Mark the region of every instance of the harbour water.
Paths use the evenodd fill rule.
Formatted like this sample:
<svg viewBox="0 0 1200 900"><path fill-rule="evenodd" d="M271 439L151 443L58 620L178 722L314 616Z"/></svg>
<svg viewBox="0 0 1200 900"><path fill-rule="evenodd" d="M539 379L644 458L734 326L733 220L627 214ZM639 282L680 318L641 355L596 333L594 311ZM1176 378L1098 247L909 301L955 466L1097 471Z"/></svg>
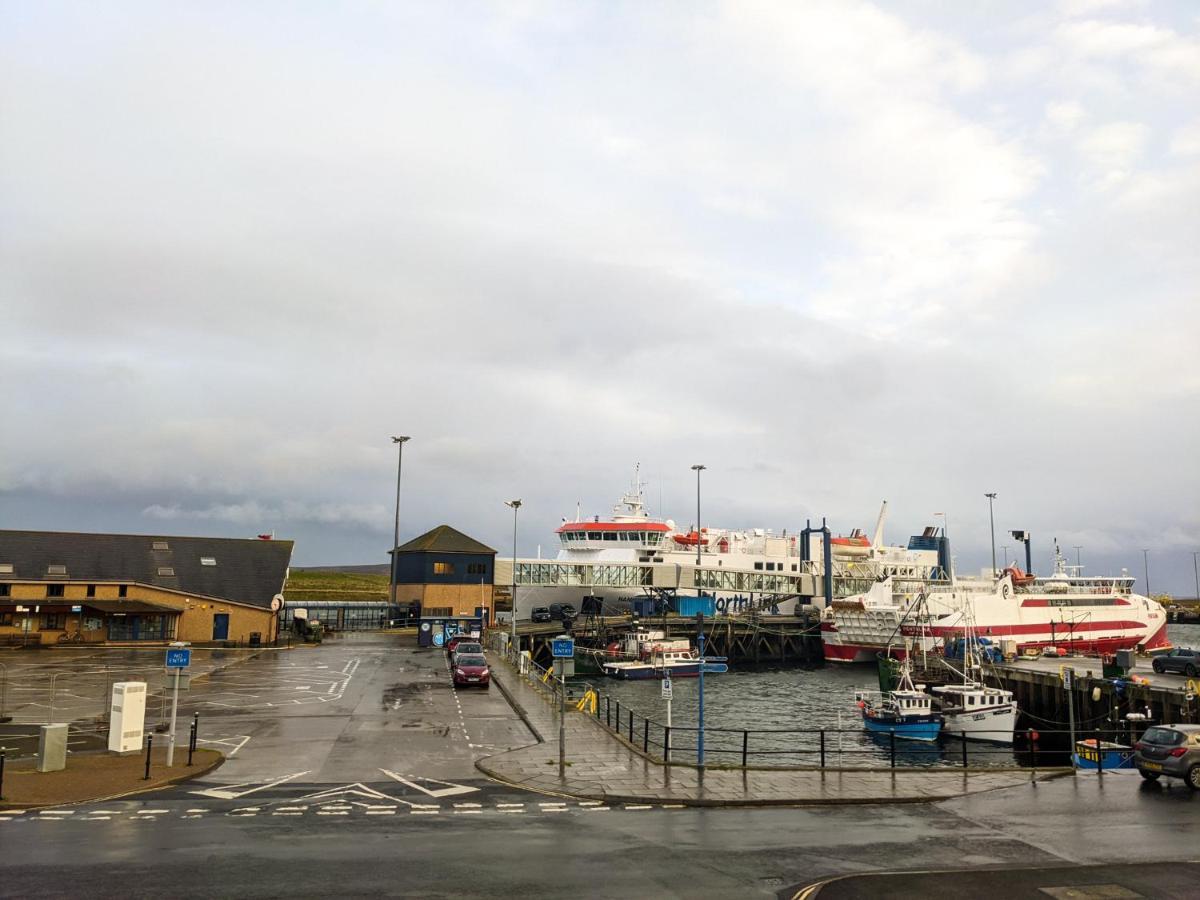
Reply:
<svg viewBox="0 0 1200 900"><path fill-rule="evenodd" d="M879 689L874 667L862 665L827 665L820 668L742 669L705 679L705 720L706 760L710 763L740 764L744 729L750 731L749 762L753 765L816 765L819 759L820 729L825 729L826 765L865 766L888 765L892 754L889 740L864 733L854 699L855 689ZM591 679L606 693L639 716L634 738L643 738L640 717L644 715L657 723L666 723L666 702L661 697L661 682ZM671 743L679 760L694 759L694 729L698 715L698 684L695 678L673 680L672 719L674 726ZM963 759L962 741L944 738L932 746L910 741L897 741L897 766L962 766ZM968 758L971 766L1031 765L1032 758L1022 749L969 741ZM1170 640L1178 646L1200 646L1200 625L1169 625ZM1066 729L1068 724L1031 721L1023 715L1017 728ZM1048 753L1038 761L1045 765L1062 763ZM663 741L658 728L651 729L651 741ZM779 729L795 729L797 733L781 733Z"/></svg>

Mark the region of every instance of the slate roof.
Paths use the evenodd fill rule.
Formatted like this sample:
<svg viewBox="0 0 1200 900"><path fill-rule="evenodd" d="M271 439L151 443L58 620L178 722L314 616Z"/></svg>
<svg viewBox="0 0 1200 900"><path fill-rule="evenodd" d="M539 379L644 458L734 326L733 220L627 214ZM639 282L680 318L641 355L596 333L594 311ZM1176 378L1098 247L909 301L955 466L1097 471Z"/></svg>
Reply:
<svg viewBox="0 0 1200 900"><path fill-rule="evenodd" d="M273 595L282 592L293 550L293 541L172 536L0 530L0 581L137 582L166 589L269 609ZM50 574L50 566L65 566L66 574ZM215 559L216 565L201 565L202 556ZM153 549L156 542L166 543L166 549ZM172 569L172 575L159 575L160 569Z"/></svg>
<svg viewBox="0 0 1200 900"><path fill-rule="evenodd" d="M397 548L397 552L476 553L495 555L496 551L444 523Z"/></svg>

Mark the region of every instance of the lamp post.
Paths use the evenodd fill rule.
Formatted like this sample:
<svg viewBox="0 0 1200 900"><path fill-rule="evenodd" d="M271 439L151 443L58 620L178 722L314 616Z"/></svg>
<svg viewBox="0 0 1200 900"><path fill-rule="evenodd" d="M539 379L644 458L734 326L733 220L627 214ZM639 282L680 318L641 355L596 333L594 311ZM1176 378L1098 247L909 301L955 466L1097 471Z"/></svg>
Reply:
<svg viewBox="0 0 1200 900"><path fill-rule="evenodd" d="M1081 553L1082 545L1073 545L1073 547L1076 551L1076 564L1077 570L1081 570Z"/></svg>
<svg viewBox="0 0 1200 900"><path fill-rule="evenodd" d="M1193 557L1194 573L1196 588L1196 593L1195 597L1197 601L1200 601L1200 566L1198 566L1197 558L1200 557L1200 551L1193 551Z"/></svg>
<svg viewBox="0 0 1200 900"><path fill-rule="evenodd" d="M1001 547L1002 561L1004 561L1007 568L1009 562L1008 557L1008 545L1002 545Z"/></svg>
<svg viewBox="0 0 1200 900"><path fill-rule="evenodd" d="M996 552L994 522L994 500L997 496L997 493L994 492L985 494L989 501L989 516L991 535L992 573L995 578L996 570Z"/></svg>
<svg viewBox="0 0 1200 900"><path fill-rule="evenodd" d="M410 436L392 436L391 441L398 446L398 460L393 547L391 558L390 598L392 605L396 605L397 584L396 579L396 567L397 563L396 550L398 548L400 493L402 466L403 445L410 440Z"/></svg>
<svg viewBox="0 0 1200 900"><path fill-rule="evenodd" d="M700 517L700 473L707 468L701 464L691 465L691 469L696 472L697 484L697 507L696 528L697 568L701 563L701 540L700 536L701 532Z"/></svg>
<svg viewBox="0 0 1200 900"><path fill-rule="evenodd" d="M516 581L517 535L517 512L522 504L521 499L514 499L509 501L505 501L505 505L512 508L514 517L513 522L513 541L511 587L511 610L510 614L511 644L514 651L518 650L517 640L516 607L515 601Z"/></svg>
<svg viewBox="0 0 1200 900"><path fill-rule="evenodd" d="M1150 598L1151 594L1148 572L1148 548L1143 548L1144 562L1144 578L1146 590L1146 596Z"/></svg>

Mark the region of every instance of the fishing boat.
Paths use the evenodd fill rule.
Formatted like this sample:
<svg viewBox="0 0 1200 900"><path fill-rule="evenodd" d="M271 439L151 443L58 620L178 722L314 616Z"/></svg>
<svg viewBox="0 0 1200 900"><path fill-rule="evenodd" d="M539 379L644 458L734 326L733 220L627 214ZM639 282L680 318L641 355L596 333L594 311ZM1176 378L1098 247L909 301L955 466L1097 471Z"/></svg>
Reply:
<svg viewBox="0 0 1200 900"><path fill-rule="evenodd" d="M943 726L943 717L933 709L933 698L923 690L924 685L914 685L911 679L911 669L906 660L900 667L898 685L894 690L880 692L872 691L856 691L856 701L862 715L864 727L868 732L894 735L899 738L929 742L936 741Z"/></svg>
<svg viewBox="0 0 1200 900"><path fill-rule="evenodd" d="M1134 748L1128 745L1093 738L1077 741L1072 758L1075 768L1095 770L1125 769L1134 768Z"/></svg>
<svg viewBox="0 0 1200 900"><path fill-rule="evenodd" d="M723 657L706 656L702 658L695 648L654 650L646 659L609 662L602 664L603 673L607 676L625 680L640 680L688 677L698 677L702 669L705 674L722 674L728 671L727 659Z"/></svg>

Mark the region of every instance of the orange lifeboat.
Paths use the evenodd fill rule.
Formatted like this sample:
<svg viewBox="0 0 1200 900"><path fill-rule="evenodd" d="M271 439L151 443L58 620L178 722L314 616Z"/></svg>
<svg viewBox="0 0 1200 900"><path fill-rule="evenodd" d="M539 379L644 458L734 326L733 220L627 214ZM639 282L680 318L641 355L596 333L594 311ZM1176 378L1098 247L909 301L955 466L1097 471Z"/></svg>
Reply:
<svg viewBox="0 0 1200 900"><path fill-rule="evenodd" d="M1035 581L1036 577L1032 574L1028 574L1016 566L1009 566L1003 570L1003 574L1009 575L1014 586L1027 585Z"/></svg>
<svg viewBox="0 0 1200 900"><path fill-rule="evenodd" d="M850 536L831 537L830 541L832 553L839 556L865 556L869 554L871 547L871 541L859 529L855 529Z"/></svg>
<svg viewBox="0 0 1200 900"><path fill-rule="evenodd" d="M707 529L701 529L700 534L693 530L685 534L677 534L673 536L673 540L680 545L687 546L706 545L710 542L707 533Z"/></svg>

